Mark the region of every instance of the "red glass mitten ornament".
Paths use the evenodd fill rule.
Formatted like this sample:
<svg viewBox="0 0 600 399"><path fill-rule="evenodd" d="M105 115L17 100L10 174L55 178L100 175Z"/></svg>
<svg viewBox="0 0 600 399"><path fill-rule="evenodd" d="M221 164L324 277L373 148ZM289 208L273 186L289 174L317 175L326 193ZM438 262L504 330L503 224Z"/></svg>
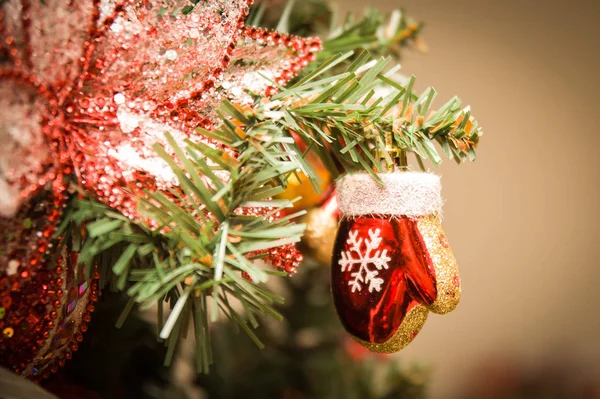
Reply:
<svg viewBox="0 0 600 399"><path fill-rule="evenodd" d="M406 172L379 174L383 184L378 183L369 174L349 174L337 182L337 189L340 211L342 217L333 252L331 276L334 303L342 324L354 339L370 350L380 353L392 353L405 347L421 329L429 312L446 313L454 309L458 303L460 295L460 280L457 264L442 229L440 219L442 202L440 178L430 173Z"/></svg>

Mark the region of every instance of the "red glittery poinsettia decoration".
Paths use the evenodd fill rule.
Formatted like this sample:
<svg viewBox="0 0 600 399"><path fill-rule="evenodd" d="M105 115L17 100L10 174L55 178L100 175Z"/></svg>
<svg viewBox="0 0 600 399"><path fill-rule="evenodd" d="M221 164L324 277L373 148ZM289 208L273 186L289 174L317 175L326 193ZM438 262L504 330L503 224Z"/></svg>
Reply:
<svg viewBox="0 0 600 399"><path fill-rule="evenodd" d="M0 215L11 216L17 211L19 204L46 183L52 182L55 191L63 191L62 176L75 174L83 187L96 194L99 200L131 217L137 217L136 205L144 190L169 189L176 180L166 164L153 152L152 145L157 142L164 144L164 132L169 131L179 143L188 138L194 141L208 141L194 130L199 126L209 128L217 121L215 109L225 97L239 103L252 101L246 90L270 96L276 91L269 80L284 84L315 57L313 53L321 47L318 39L304 39L243 26L251 0L225 0L202 1L197 6L188 0L153 0L120 2L95 0L85 1L52 0L40 2L10 0L3 3L0 18L4 62L0 68L0 133L3 144L0 153Z"/></svg>
<svg viewBox="0 0 600 399"><path fill-rule="evenodd" d="M153 145L160 142L173 155L164 135L167 130L181 147L186 139L215 146L214 142L196 132L197 127L210 129L220 122L215 109L225 99L244 106L252 104L252 96L248 92L269 96L277 92L274 83L283 85L312 60L320 46L319 39L306 39L244 26L252 0L150 0L128 1L96 0L7 0L0 3L0 212L0 225L4 229L0 249L0 352L4 355L1 363L24 375L39 376L54 371L76 346L86 328L97 292L95 280L81 280L76 255L69 253L69 245L52 238L68 196L68 184L75 182L100 201L134 220L141 219L136 207L145 192L177 188L178 182L168 164L154 152ZM270 251L268 258L276 266L292 272L301 258L293 244ZM55 267L51 271L45 265L52 256Z"/></svg>

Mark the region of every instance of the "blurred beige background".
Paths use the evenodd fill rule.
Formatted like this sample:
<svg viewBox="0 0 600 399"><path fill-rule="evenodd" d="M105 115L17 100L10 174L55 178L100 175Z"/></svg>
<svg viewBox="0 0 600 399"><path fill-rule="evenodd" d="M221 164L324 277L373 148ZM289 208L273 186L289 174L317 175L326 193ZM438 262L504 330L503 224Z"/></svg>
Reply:
<svg viewBox="0 0 600 399"><path fill-rule="evenodd" d="M476 163L459 166L446 162L439 171L443 176L445 207L445 228L460 265L463 282L463 298L457 310L446 316L432 315L417 339L398 356L405 362L425 362L433 367L432 398L452 398L461 392L485 362L496 362L505 357L534 370L550 360L568 358L600 382L600 229L600 139L598 63L600 59L600 1L508 0L418 0L370 1L346 0L341 6L357 10L369 4L388 10L400 7L427 24L422 34L429 47L429 54L408 53L403 63L403 74L416 74L420 89L432 84L439 92L438 105L456 93L468 104L484 129Z"/></svg>

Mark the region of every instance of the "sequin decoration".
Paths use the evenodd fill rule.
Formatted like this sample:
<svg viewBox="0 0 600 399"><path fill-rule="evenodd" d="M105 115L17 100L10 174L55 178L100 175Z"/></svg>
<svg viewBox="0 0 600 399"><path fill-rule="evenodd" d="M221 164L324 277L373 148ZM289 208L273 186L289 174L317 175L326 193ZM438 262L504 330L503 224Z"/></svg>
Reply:
<svg viewBox="0 0 600 399"><path fill-rule="evenodd" d="M22 206L14 218L0 218L0 231L2 235L0 242L0 301L3 309L3 316L0 320L0 363L17 373L37 379L45 377L58 369L77 347L87 327L97 294L97 286L95 281L80 280L81 271L75 255L68 256L66 246L59 240L52 239L61 217L66 197L44 189Z"/></svg>
<svg viewBox="0 0 600 399"><path fill-rule="evenodd" d="M218 122L214 109L225 98L244 104L251 100L245 90L267 95L277 92L273 83L283 84L312 60L320 45L319 39L304 39L253 28L243 28L251 0L215 0L193 3L186 0L154 0L122 1L96 0L69 2L58 0L35 2L28 0L7 0L0 7L0 30L2 34L0 62L0 135L4 143L0 151L0 215L12 215L20 203L40 187L64 174L75 174L80 184L96 195L99 200L133 218L139 217L136 207L145 190L165 190L179 184L170 168L151 148L156 142L165 144L164 132L169 131L180 145L186 139L213 144L195 131L197 127L211 128Z"/></svg>
<svg viewBox="0 0 600 399"><path fill-rule="evenodd" d="M304 258L300 251L296 248L295 244L287 244L282 246L276 247L266 250L256 251L247 255L251 258L260 257L277 268L289 274L293 274L296 273L298 267ZM256 208L238 208L237 213L242 215L263 216L267 218L267 220L272 221L276 220L282 217L281 212L276 212L273 214L269 214L275 209L270 207ZM249 278L246 273L244 277Z"/></svg>

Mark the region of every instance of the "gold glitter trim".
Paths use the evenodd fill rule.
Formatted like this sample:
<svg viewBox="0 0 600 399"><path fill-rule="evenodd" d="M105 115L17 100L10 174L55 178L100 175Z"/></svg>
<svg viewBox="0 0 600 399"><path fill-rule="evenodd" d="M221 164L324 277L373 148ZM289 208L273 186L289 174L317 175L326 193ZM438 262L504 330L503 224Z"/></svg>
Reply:
<svg viewBox="0 0 600 399"><path fill-rule="evenodd" d="M364 341L354 336L352 336L356 341L366 348L373 352L378 353L390 354L399 351L409 344L418 333L426 321L428 314L428 310L425 306L418 304L408 312L403 321L392 337L384 343L372 343Z"/></svg>
<svg viewBox="0 0 600 399"><path fill-rule="evenodd" d="M418 228L424 240L435 269L437 284L437 300L428 308L433 312L441 314L447 313L455 309L459 302L461 292L458 265L450 247L441 225L441 221L437 215L430 215L419 218Z"/></svg>

